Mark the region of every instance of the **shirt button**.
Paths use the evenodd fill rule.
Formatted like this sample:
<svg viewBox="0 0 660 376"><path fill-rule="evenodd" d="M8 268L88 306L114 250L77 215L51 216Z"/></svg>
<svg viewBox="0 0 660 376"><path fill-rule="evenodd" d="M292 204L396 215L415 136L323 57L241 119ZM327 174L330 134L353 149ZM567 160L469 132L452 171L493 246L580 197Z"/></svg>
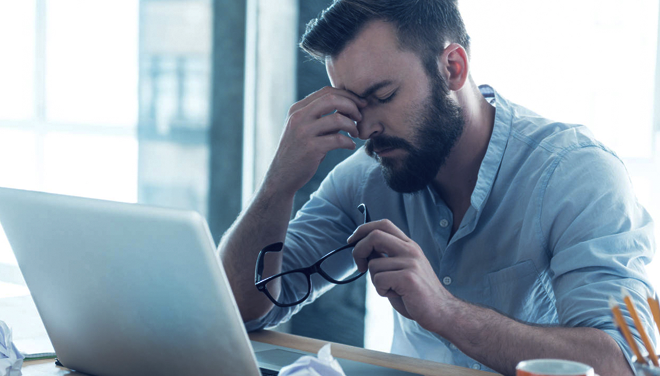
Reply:
<svg viewBox="0 0 660 376"><path fill-rule="evenodd" d="M451 277L447 276L446 275L443 279L443 283L446 285L450 285L452 282L452 281Z"/></svg>
<svg viewBox="0 0 660 376"><path fill-rule="evenodd" d="M476 363L472 365L471 368L476 370L480 370L481 369L481 365L480 364L476 364Z"/></svg>
<svg viewBox="0 0 660 376"><path fill-rule="evenodd" d="M457 347L452 343L451 342L450 347L452 350L457 350Z"/></svg>
<svg viewBox="0 0 660 376"><path fill-rule="evenodd" d="M449 225L449 221L445 219L442 219L440 222L440 226L444 228L445 228Z"/></svg>

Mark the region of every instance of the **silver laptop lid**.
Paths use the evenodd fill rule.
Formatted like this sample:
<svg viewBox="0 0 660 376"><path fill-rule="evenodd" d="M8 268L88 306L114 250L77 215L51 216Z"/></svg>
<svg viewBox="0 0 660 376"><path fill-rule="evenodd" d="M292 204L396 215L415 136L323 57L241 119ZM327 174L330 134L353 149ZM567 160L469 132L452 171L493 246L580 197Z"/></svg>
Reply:
<svg viewBox="0 0 660 376"><path fill-rule="evenodd" d="M0 188L0 220L59 359L65 366L82 372L99 375L160 375L205 374L259 375L256 361L225 274L215 255L215 247L205 220L195 212L175 210L34 192Z"/></svg>

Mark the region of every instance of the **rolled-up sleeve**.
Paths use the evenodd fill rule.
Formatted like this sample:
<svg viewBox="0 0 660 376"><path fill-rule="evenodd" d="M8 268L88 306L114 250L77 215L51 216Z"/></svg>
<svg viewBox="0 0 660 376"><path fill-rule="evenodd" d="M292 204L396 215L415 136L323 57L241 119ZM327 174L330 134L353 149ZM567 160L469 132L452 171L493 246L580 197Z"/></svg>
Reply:
<svg viewBox="0 0 660 376"><path fill-rule="evenodd" d="M591 327L603 330L617 342L630 362L631 350L614 325L609 303L610 296L622 304L622 289L630 294L647 333L655 340L652 316L646 301L647 296L654 296L654 291L645 270L654 253L653 223L651 217L636 199L631 182L622 161L614 154L599 146L589 145L566 150L556 157L548 171L547 180L540 201L540 232L551 260L550 265L558 315L560 325L570 327ZM639 334L625 305L621 304L622 312L639 345L643 349Z"/></svg>

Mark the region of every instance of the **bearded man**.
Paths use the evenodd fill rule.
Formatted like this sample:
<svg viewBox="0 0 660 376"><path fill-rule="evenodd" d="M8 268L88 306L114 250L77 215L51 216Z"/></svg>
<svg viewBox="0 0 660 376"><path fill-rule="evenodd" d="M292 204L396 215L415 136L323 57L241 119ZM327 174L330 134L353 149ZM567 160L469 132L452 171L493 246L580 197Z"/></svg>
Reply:
<svg viewBox="0 0 660 376"><path fill-rule="evenodd" d="M252 330L277 325L337 283L347 283L368 270L378 294L388 298L395 312L393 353L514 375L517 362L533 358L558 358L575 360L592 365L600 375L632 375L630 350L614 325L608 305L609 296L620 296L622 286L639 302L654 292L643 267L653 256L653 226L649 215L637 202L623 163L614 153L594 139L585 127L548 120L505 99L489 86L478 87L470 77L469 39L454 0L338 0L309 24L300 46L325 64L332 84L291 106L277 152L259 191L220 243L219 252L247 327ZM335 168L293 220L289 221L295 193L312 177L328 150L356 147L351 137L367 140L365 146ZM651 313L640 305L639 312L650 331ZM325 259L321 258L334 248L348 249ZM252 273L256 263L260 285L256 288ZM371 218L355 209L364 202Z"/></svg>

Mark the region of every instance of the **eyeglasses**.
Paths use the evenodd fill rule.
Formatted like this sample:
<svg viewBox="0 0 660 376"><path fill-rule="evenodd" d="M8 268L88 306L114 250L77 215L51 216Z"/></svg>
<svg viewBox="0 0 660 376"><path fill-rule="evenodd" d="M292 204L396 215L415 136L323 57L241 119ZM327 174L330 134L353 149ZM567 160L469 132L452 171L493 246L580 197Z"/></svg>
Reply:
<svg viewBox="0 0 660 376"><path fill-rule="evenodd" d="M300 304L308 298L311 292L311 275L317 273L330 282L336 284L346 284L356 280L367 272L357 272L357 266L353 258L352 252L357 242L351 243L329 252L312 265L307 267L284 272L262 279L265 254L272 252L281 252L284 243L278 242L263 248L259 253L255 270L255 287L262 292L276 305L280 307L288 307ZM278 295L279 287L284 275L295 290L293 297ZM361 204L357 207L364 216L364 223L370 222L371 220L365 204Z"/></svg>

